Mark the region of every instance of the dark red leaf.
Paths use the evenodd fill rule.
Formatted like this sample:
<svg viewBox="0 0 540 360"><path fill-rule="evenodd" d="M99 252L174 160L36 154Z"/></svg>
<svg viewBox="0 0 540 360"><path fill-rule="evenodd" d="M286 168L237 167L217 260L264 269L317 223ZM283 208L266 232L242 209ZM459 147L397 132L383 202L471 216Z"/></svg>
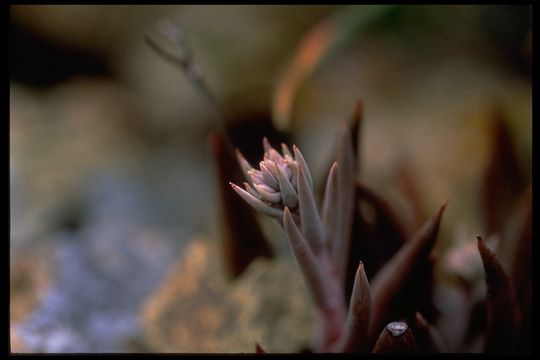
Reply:
<svg viewBox="0 0 540 360"><path fill-rule="evenodd" d="M416 352L416 339L409 326L404 322L391 322L382 331L379 336L372 351L373 353L396 354L412 353Z"/></svg>
<svg viewBox="0 0 540 360"><path fill-rule="evenodd" d="M516 152L508 126L500 108L494 107L492 114L492 119L493 123L492 132L492 139L490 159L484 174L484 192L483 196L485 231L489 234L496 232L501 232L510 212L514 207L516 198L524 191L527 185L527 179Z"/></svg>
<svg viewBox="0 0 540 360"><path fill-rule="evenodd" d="M256 354L265 354L268 353L264 350L262 348L258 343L255 343L256 347Z"/></svg>
<svg viewBox="0 0 540 360"><path fill-rule="evenodd" d="M364 184L358 182L356 189L356 197L358 201L355 213L356 217L353 232L353 239L351 243L350 260L348 261L360 260L364 262L368 279L373 278L384 264L392 257L407 240L408 234L400 218L384 197ZM354 273L349 275L347 284L351 283L354 278Z"/></svg>
<svg viewBox="0 0 540 360"><path fill-rule="evenodd" d="M513 352L516 338L517 330L520 320L519 306L518 306L514 289L510 279L506 274L495 254L487 247L481 237L477 235L478 247L483 262L486 275L487 293L487 329L485 347L485 353L509 353Z"/></svg>
<svg viewBox="0 0 540 360"><path fill-rule="evenodd" d="M443 340L441 335L434 326L427 321L421 314L420 312L416 312L415 333L417 348L420 353L436 353L447 352L447 348Z"/></svg>
<svg viewBox="0 0 540 360"><path fill-rule="evenodd" d="M426 266L429 266L429 255L436 241L442 216L447 205L447 201L438 210L419 230L414 237L407 241L384 267L377 274L371 282L371 287L373 299L373 315L370 334L372 339L380 332L382 327L389 319L390 313L400 306L400 301L407 298L419 299L419 293L415 293L416 283L422 282L420 276L426 272Z"/></svg>

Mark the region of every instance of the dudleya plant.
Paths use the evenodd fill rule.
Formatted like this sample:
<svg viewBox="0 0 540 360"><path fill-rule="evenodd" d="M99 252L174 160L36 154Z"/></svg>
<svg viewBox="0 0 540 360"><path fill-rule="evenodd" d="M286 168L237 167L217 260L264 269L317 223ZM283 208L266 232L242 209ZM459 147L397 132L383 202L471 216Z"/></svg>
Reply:
<svg viewBox="0 0 540 360"><path fill-rule="evenodd" d="M427 321L419 310L422 305L414 304L414 318L397 317L401 321L391 321L398 300L406 298L404 290L415 291L413 284L419 273L426 270L422 264L430 264L430 255L436 241L442 214L447 206L448 200L413 234L407 236L397 252L368 281L362 260L358 263L349 302L346 302L347 269L349 258L346 250L350 248L351 229L354 197L367 191L355 177L355 158L349 128L345 125L338 150L338 161L333 163L326 180L322 209L320 215L314 198L313 183L306 161L295 145L291 154L286 145L282 145L283 154L273 148L265 137L263 141L265 152L258 170L252 167L241 153L237 150L237 158L247 180L244 184L245 190L230 182L234 190L255 209L278 220L282 226L315 305L315 331L312 347L315 352L374 352L397 353L426 351L431 352L446 352L448 348L437 329ZM488 295L486 302L487 314L485 352L510 352L516 341L516 333L523 320L512 281L506 274L494 253L485 246L482 238L478 235L477 246L485 270ZM350 197L351 183L354 191Z"/></svg>
<svg viewBox="0 0 540 360"><path fill-rule="evenodd" d="M283 208L296 209L298 205L298 172L301 168L297 165L301 163L310 191L313 187L312 179L304 159L297 147L293 145L294 156L286 145L282 143L282 149L283 155L273 148L265 136L263 140L264 151L264 158L259 165L259 170L253 168L240 152L236 151L239 163L247 180L244 184L245 191L232 183L233 189L247 202L256 209L267 215L279 218L283 216Z"/></svg>
<svg viewBox="0 0 540 360"><path fill-rule="evenodd" d="M233 183L229 184L241 198L259 212L275 218L283 228L314 304L314 331L312 349L316 352L385 352L397 346L410 351L415 347L414 338L407 323L400 321L387 323L391 300L396 298L416 265L434 245L445 204L427 221L399 252L369 283L362 261L357 262L352 289L347 302L347 293L350 243L354 211L354 199L359 188L356 177L356 155L354 150L353 139L362 116L362 104L359 103L352 126L346 124L342 127L337 148L337 159L329 169L320 213L315 200L313 181L307 164L300 150L294 145L292 153L284 143L281 155L267 140L263 138L264 156L257 170L236 150L237 159L247 181L243 183L244 189ZM417 323L424 318L417 312ZM394 334L395 327L401 329L398 335Z"/></svg>
<svg viewBox="0 0 540 360"><path fill-rule="evenodd" d="M335 260L339 260L340 250L344 245L340 235L344 233L338 225L342 223L340 197L340 168L337 161L333 164L328 175L321 217L314 198L313 189L313 181L307 164L300 150L294 144L292 154L287 145L282 144L282 154L272 147L268 140L264 137L263 144L265 151L258 170L251 166L242 154L237 150L237 157L247 181L243 183L244 189L230 182L231 187L251 206L262 213L277 219L283 227L292 250L305 279L307 287L314 301L316 322L313 347L315 351L350 351L351 338L366 337L368 332L370 303L369 288L362 264L359 266L351 302L351 309L347 316L347 308L344 296L343 272L345 267L338 267ZM352 144L347 149L352 153ZM359 306L363 311L356 311Z"/></svg>

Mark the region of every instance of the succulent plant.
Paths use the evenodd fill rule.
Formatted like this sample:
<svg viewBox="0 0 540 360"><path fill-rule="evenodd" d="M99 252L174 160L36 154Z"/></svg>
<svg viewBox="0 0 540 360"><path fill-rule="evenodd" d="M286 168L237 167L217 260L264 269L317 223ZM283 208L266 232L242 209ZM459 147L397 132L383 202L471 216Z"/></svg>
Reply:
<svg viewBox="0 0 540 360"><path fill-rule="evenodd" d="M324 224L317 208L313 193L313 182L308 168L303 156L296 146L293 146L294 158L286 145L282 144L283 156L278 153L265 138L263 142L265 150L264 160L260 164L260 170L256 170L250 166L243 156L238 152L239 162L250 183L244 183L246 191L231 182L232 188L249 204L262 213L278 218L286 233L292 250L297 260L317 309L316 316L320 324L317 329L315 345L317 350L327 351L335 347L340 338L345 312L342 278L338 274L335 257L339 248L337 226L339 213L331 210L339 207L338 199L339 189L338 185L339 168L336 162L332 167L328 178L323 217Z"/></svg>
<svg viewBox="0 0 540 360"><path fill-rule="evenodd" d="M424 317L426 313L435 318L431 301L433 289L433 266L436 259L432 253L443 213L447 206L448 200L412 235L408 234L402 220L380 194L376 193L356 178L356 160L353 146L351 128L358 130L362 106L360 102L352 126L344 125L338 148L338 161L333 163L327 176L321 210L317 209L313 184L306 162L299 149L293 145L293 153L282 143L283 155L273 148L267 138L263 138L264 156L257 171L237 149L237 160L247 180L243 189L233 183L229 183L245 202L258 211L274 218L281 224L315 306L315 325L312 348L316 352L371 352L375 353L440 352L451 352L439 330ZM487 321L485 331L485 352L515 352L516 337L523 325L520 308L514 286L496 256L478 235L477 246L486 273L487 295ZM358 210L359 199L367 200L376 210L379 224L385 224L386 232L366 231L366 222ZM368 280L365 258L375 268ZM375 251L376 240L380 246L390 245L386 251ZM354 249L352 245L368 241L367 247ZM356 268L350 289L349 272L352 267ZM360 231L366 237L352 240L363 227ZM364 258L356 262L353 253ZM380 261L373 261L369 256L374 255ZM527 223L520 222L526 229Z"/></svg>
<svg viewBox="0 0 540 360"><path fill-rule="evenodd" d="M282 218L284 209L287 208L295 210L299 204L300 191L312 191L313 187L312 179L303 157L299 150L293 145L294 157L287 146L282 142L283 156L271 146L267 138L265 136L263 143L265 151L263 161L259 162L260 169L258 170L252 167L238 149L237 152L237 157L246 178L249 181L244 183L245 190L232 183L230 183L234 190L248 203L256 209L264 214L278 218ZM303 189L299 184L298 180L299 172L305 177L305 181L310 189Z"/></svg>
<svg viewBox="0 0 540 360"><path fill-rule="evenodd" d="M319 214L313 191L313 181L305 160L298 148L293 146L294 156L286 145L282 143L283 155L273 148L267 139L263 138L264 158L258 170L252 167L237 149L238 161L248 182L244 182L245 190L232 183L232 188L253 208L278 220L283 227L291 249L302 272L307 287L315 305L315 331L312 350L323 352L335 352L364 351L372 346L384 325L389 300L393 298L418 258L433 246L446 202L419 232L377 276L370 287L362 261L358 265L349 302L345 300L348 257L353 211L356 162L349 125L343 125L337 157L343 165L334 161L327 178L322 209ZM357 120L362 115L358 111ZM396 333L391 336L402 336Z"/></svg>

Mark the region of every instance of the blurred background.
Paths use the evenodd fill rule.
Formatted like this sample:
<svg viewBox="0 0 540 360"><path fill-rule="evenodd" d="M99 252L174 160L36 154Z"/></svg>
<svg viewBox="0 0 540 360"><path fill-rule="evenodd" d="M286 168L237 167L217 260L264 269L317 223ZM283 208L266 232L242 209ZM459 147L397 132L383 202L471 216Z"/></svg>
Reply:
<svg viewBox="0 0 540 360"><path fill-rule="evenodd" d="M525 185L531 182L532 122L532 52L531 7L527 6L245 6L102 6L57 6L19 5L10 7L9 44L10 100L10 310L11 348L13 352L250 352L256 338L248 338L248 325L227 337L216 330L211 338L212 308L220 315L219 291L213 292L215 302L202 316L207 328L164 326L168 307L175 306L174 273L199 269L194 265L184 269L187 260L198 262L197 253L215 267L212 249L220 240L217 181L208 140L209 133L220 128L214 110L181 70L161 58L144 40L161 18L181 23L197 64L228 124L257 127L262 118L273 122L301 149L318 182L323 179L341 123L350 119L359 98L364 102L364 119L361 132L361 178L407 214L407 204L400 187L404 170L415 180L427 217L446 199L451 199L441 230L442 247L451 247L484 231L481 199L483 175L491 155L494 118L503 117ZM284 351L301 348L309 337L309 328L288 334L281 325L282 338L266 342L267 350ZM229 302L236 307L251 303L250 282L258 278L254 275L231 292ZM309 54L294 92L284 94L283 86L295 76L291 66L300 52ZM274 100L284 95L291 104L285 117L276 120L281 111ZM306 51L306 40L313 39L321 50ZM273 242L287 250L281 234ZM300 330L307 320L302 318L295 324ZM261 145L261 132L253 142Z"/></svg>

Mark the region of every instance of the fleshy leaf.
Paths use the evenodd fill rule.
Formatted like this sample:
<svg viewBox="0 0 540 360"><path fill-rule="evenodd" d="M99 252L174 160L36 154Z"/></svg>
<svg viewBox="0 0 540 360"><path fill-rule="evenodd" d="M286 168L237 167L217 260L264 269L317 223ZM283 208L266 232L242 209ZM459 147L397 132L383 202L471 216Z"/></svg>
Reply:
<svg viewBox="0 0 540 360"><path fill-rule="evenodd" d="M349 261L359 262L360 258L364 262L368 279L372 279L380 270L397 252L410 236L407 232L396 212L390 205L382 195L361 182L357 182L355 197L356 201L354 209L354 221L352 229L351 243L349 249ZM355 274L349 267L346 284L346 296L350 296L352 288L352 284Z"/></svg>
<svg viewBox="0 0 540 360"><path fill-rule="evenodd" d="M246 201L250 205L257 210L267 215L272 217L281 218L283 212L277 209L276 209L269 206L259 199L255 197L246 191L231 182L229 182L234 191Z"/></svg>
<svg viewBox="0 0 540 360"><path fill-rule="evenodd" d="M283 152L284 156L286 155L292 158L293 158L293 155L288 147L285 143L283 143L281 144L282 150L282 154Z"/></svg>
<svg viewBox="0 0 540 360"><path fill-rule="evenodd" d="M308 290L309 290L316 305L322 309L328 308L327 299L324 287L324 277L320 271L315 254L314 254L305 238L300 232L296 225L288 208L286 206L283 215L283 225L290 246L300 268L304 276Z"/></svg>
<svg viewBox="0 0 540 360"><path fill-rule="evenodd" d="M271 150L275 150L271 145L267 137L263 137L263 147L265 152L270 152Z"/></svg>
<svg viewBox="0 0 540 360"><path fill-rule="evenodd" d="M243 184L247 192L254 196L254 197L259 198L260 198L260 194L249 185L249 183L245 182Z"/></svg>
<svg viewBox="0 0 540 360"><path fill-rule="evenodd" d="M273 190L264 185L259 185L255 184L253 185L255 189L262 197L264 199L272 203L279 203L281 199L281 194L278 192L274 192L270 190Z"/></svg>
<svg viewBox="0 0 540 360"><path fill-rule="evenodd" d="M379 336L373 349L372 353L395 354L412 353L416 352L416 340L409 326L404 322L391 322L382 331Z"/></svg>
<svg viewBox="0 0 540 360"><path fill-rule="evenodd" d="M298 190L299 209L301 222L302 232L316 255L324 241L324 230L318 211L313 195L312 189L307 178L307 171L305 167L305 162L299 160L297 168ZM293 147L296 157L300 154L297 148Z"/></svg>
<svg viewBox="0 0 540 360"><path fill-rule="evenodd" d="M289 208L294 209L298 204L298 196L295 190L292 185L282 172L276 164L274 168L278 176L277 178L279 187L282 197L283 204Z"/></svg>
<svg viewBox="0 0 540 360"><path fill-rule="evenodd" d="M303 156L298 148L294 145L293 146L294 158L298 163L298 165L302 167L303 173L304 173L311 191L313 190L313 182L311 174L309 170L309 168Z"/></svg>
<svg viewBox="0 0 540 360"><path fill-rule="evenodd" d="M477 236L478 249L480 253L486 274L487 294L487 329L485 345L485 352L501 354L513 352L516 339L516 334L520 321L519 307L517 303L515 291L511 282L494 253L487 247L481 237Z"/></svg>
<svg viewBox="0 0 540 360"><path fill-rule="evenodd" d="M447 201L438 210L419 230L413 238L406 242L391 260L384 266L371 282L371 286L373 299L373 316L371 330L372 339L380 332L383 325L387 320L388 313L392 306L397 301L396 296L401 290L407 286L408 281L417 281L411 277L416 273L417 268L423 264L435 244L442 215L447 205Z"/></svg>
<svg viewBox="0 0 540 360"><path fill-rule="evenodd" d="M532 184L524 194L512 213L512 215L506 225L499 244L497 247L496 254L508 276L511 278L516 291L517 297L523 311L526 312L530 311L532 291L532 274L533 270L532 265Z"/></svg>
<svg viewBox="0 0 540 360"><path fill-rule="evenodd" d="M266 182L269 186L273 188L277 188L278 186L278 182L277 180L269 169L265 164L266 163L262 162L260 164L260 169L263 177Z"/></svg>
<svg viewBox="0 0 540 360"><path fill-rule="evenodd" d="M340 213L337 232L338 236L335 240L332 245L333 258L336 265L339 278L344 282L346 275L349 257L348 254L350 247L351 236L355 195L356 167L356 162L352 139L357 134L352 134L348 125L343 125L341 130L340 139L338 147L338 162L340 165L338 179Z"/></svg>
<svg viewBox="0 0 540 360"><path fill-rule="evenodd" d="M515 288L519 304L521 309L523 322L520 328L516 347L520 352L527 353L532 353L532 331L533 327L532 322L532 275L533 271L532 260L532 185L530 185L514 212L509 222L506 226L500 243L497 249L497 254L505 270L511 279Z"/></svg>
<svg viewBox="0 0 540 360"><path fill-rule="evenodd" d="M369 331L371 318L372 300L369 284L365 273L363 264L360 262L356 275L354 284L345 327L338 349L339 352L354 352L365 351L369 343Z"/></svg>
<svg viewBox="0 0 540 360"><path fill-rule="evenodd" d="M341 210L338 183L338 172L339 167L336 161L332 167L331 167L326 184L326 189L324 195L324 199L322 211L322 217L325 228L326 240L333 248L333 242L337 241L338 237L340 236L338 224L339 224Z"/></svg>
<svg viewBox="0 0 540 360"><path fill-rule="evenodd" d="M256 354L266 354L267 352L263 349L262 348L258 343L255 343L255 350Z"/></svg>
<svg viewBox="0 0 540 360"><path fill-rule="evenodd" d="M428 353L444 353L448 352L447 347L443 340L441 335L434 326L429 323L421 314L420 312L416 312L415 316L416 318L416 337L417 345L419 352Z"/></svg>
<svg viewBox="0 0 540 360"><path fill-rule="evenodd" d="M495 232L501 232L506 219L509 217L509 213L515 205L515 200L525 189L527 185L527 180L517 154L508 125L507 124L502 109L496 106L492 111L492 118L493 126L491 135L492 139L490 159L484 174L483 198L485 229L488 234Z"/></svg>

